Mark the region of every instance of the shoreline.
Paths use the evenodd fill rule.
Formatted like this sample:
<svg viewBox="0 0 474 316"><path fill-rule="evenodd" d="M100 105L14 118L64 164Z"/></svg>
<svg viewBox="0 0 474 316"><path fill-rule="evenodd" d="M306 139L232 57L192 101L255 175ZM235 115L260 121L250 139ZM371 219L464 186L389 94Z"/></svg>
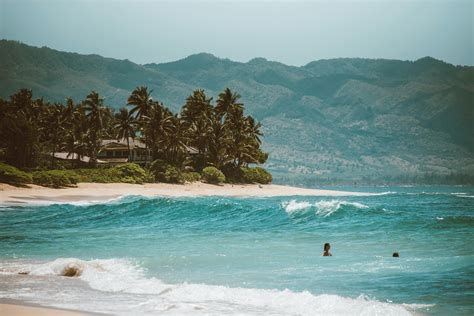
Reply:
<svg viewBox="0 0 474 316"><path fill-rule="evenodd" d="M215 185L199 182L194 183L180 184L155 183L145 184L107 183L79 183L76 187L58 188L51 188L34 185L30 185L26 187L18 187L2 183L0 183L0 204L19 205L31 203L52 202L102 202L126 196L169 197L200 197L211 196L234 197L266 197L289 196L329 196L333 197L344 196L370 196L378 193L343 191L312 189L270 184L266 185L252 184L231 184Z"/></svg>
<svg viewBox="0 0 474 316"><path fill-rule="evenodd" d="M98 315L106 315L104 314L90 313L78 310L59 308L32 303L14 299L6 299L2 298L0 301L0 314L4 315L21 316L29 316L33 315L38 316L75 316Z"/></svg>

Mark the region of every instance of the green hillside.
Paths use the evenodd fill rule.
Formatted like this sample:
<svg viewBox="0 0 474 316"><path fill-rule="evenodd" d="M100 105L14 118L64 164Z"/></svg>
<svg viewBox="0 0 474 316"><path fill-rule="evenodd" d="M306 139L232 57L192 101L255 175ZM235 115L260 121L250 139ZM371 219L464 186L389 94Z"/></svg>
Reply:
<svg viewBox="0 0 474 316"><path fill-rule="evenodd" d="M0 43L0 97L5 98L21 88L31 88L37 98L41 96L51 101L63 101L67 95L81 101L92 89L104 96L108 105L118 108L124 105L127 97L136 86L145 85L154 90L153 96L175 111L182 106L188 93L197 88L204 88L209 95L216 95L226 87L239 92L249 112L263 123L264 149L271 154L267 166L272 172L276 181L303 184L343 181L382 182L395 178L407 181L415 177L446 176L452 173L474 175L474 67L459 67L428 57L413 61L358 59L336 59L315 61L301 67L293 67L259 58L243 63L217 58L209 54L197 54L172 63L138 65L131 62L98 56L61 52L47 48L38 48L3 39Z"/></svg>

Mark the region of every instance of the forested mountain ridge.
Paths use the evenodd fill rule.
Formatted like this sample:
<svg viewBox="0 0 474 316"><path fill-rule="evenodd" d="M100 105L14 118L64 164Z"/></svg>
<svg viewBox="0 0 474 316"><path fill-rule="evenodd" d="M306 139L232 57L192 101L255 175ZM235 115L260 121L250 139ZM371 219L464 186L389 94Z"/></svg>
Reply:
<svg viewBox="0 0 474 316"><path fill-rule="evenodd" d="M0 44L0 97L6 98L20 88L31 88L36 96L52 101L64 101L65 96L72 96L77 101L82 100L93 89L105 97L105 103L116 108L122 107L127 97L136 86L145 85L154 90L153 97L175 111L183 105L189 92L197 88L204 88L207 94L215 96L226 87L240 93L249 113L261 121L265 135L263 142L264 148L270 155L267 166L272 172L276 181L295 183L350 181L368 182L372 180L383 182L393 177L423 177L427 175L474 174L474 67L456 66L428 57L413 61L347 58L314 61L302 67L289 66L257 57L244 64L203 53L170 63L138 65L127 60L119 60L93 55L84 55L28 46L17 42L2 40Z"/></svg>

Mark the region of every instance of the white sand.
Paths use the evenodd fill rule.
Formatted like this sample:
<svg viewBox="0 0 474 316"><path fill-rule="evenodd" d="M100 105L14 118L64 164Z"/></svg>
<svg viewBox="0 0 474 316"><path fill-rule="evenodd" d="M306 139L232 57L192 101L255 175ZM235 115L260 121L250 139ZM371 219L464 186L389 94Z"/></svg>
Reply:
<svg viewBox="0 0 474 316"><path fill-rule="evenodd" d="M19 204L31 202L50 201L63 202L86 201L102 201L129 195L156 196L179 197L210 196L243 197L300 196L367 196L374 193L352 192L325 190L309 189L278 185L256 185L252 184L242 185L234 185L230 184L218 185L214 185L198 182L194 183L181 185L175 184L167 184L161 183L140 185L119 183L106 184L94 183L79 183L77 187L55 189L32 185L25 187L17 187L0 183L0 204Z"/></svg>

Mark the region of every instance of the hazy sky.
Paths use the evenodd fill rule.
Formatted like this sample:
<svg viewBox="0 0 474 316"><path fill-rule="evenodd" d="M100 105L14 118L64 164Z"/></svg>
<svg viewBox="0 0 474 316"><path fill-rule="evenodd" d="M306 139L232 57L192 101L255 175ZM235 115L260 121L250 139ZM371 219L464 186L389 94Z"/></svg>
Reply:
<svg viewBox="0 0 474 316"><path fill-rule="evenodd" d="M454 64L473 65L473 32L474 0L390 1L210 1L112 1L44 0L40 1L24 0L0 0L0 38L18 40L30 45L45 46L60 50L83 53L94 53L109 57L128 59L139 63L162 62L180 59L194 53L205 52L239 61L247 61L254 57L262 57L293 65L303 65L312 60L341 57L359 57L413 60L426 56L431 56Z"/></svg>

